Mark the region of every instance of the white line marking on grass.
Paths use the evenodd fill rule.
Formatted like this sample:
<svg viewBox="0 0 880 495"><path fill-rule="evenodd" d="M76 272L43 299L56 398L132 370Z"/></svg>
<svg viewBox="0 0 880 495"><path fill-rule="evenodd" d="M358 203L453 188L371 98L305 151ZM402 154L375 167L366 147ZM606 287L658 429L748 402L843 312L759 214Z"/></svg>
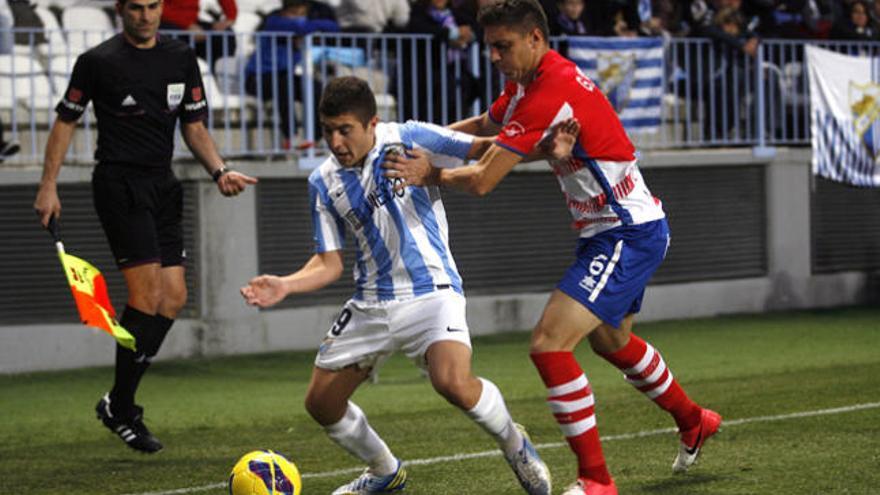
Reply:
<svg viewBox="0 0 880 495"><path fill-rule="evenodd" d="M870 409L880 408L880 402L873 402L841 407L776 415L761 416L723 421L722 427L728 427L751 423L781 421L785 420L837 414ZM501 456L501 452L497 450L409 460L405 461L405 465L426 465L467 460L480 458ZM164 491L133 493L125 495L182 495L227 487L227 482ZM601 436L602 442L624 440L677 432L676 428L664 428L624 434ZM314 473L306 473L302 474L303 479L332 477L363 472L364 467L359 467ZM551 449L567 446L566 442L554 442L535 445L539 449Z"/></svg>

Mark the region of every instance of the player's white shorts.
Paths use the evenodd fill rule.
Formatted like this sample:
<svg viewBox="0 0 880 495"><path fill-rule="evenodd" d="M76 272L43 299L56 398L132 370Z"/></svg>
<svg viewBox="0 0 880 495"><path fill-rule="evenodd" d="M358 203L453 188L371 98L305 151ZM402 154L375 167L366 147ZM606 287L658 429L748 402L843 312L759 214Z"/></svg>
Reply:
<svg viewBox="0 0 880 495"><path fill-rule="evenodd" d="M425 354L432 343L443 341L457 341L471 348L469 330L466 320L466 301L462 295L450 289L442 289L412 299L375 302L367 302L351 299L345 303L336 321L327 334L317 353L315 365L321 369L338 370L351 365L376 370L382 362L397 350L401 350L421 368L426 368Z"/></svg>

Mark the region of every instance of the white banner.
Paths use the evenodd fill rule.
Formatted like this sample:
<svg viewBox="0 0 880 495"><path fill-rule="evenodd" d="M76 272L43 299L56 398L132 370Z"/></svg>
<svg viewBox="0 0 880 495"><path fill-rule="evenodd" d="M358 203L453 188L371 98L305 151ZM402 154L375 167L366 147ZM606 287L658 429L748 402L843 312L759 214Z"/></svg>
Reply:
<svg viewBox="0 0 880 495"><path fill-rule="evenodd" d="M880 76L880 58L862 57L844 55L812 46L807 46L806 50L811 100L811 122L813 157L812 164L813 174L835 181L863 187L880 187Z"/></svg>

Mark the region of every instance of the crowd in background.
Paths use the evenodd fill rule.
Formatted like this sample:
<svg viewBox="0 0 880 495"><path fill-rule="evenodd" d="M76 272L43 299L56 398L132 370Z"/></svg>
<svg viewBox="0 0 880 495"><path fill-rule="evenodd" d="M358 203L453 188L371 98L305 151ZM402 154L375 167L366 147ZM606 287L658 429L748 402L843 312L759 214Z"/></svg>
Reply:
<svg viewBox="0 0 880 495"><path fill-rule="evenodd" d="M865 40L880 40L880 0L540 0L548 15L552 35L706 37L746 45L751 38L799 38ZM318 26L322 30L362 33L429 33L459 49L480 39L476 18L480 6L494 0L303 0L296 3L305 7L297 16L311 20L331 21ZM238 14L245 7L260 14L264 21L288 7L283 1L275 0L237 0L244 5L238 6L235 0L165 0L161 28L188 31L196 35L209 31L230 32ZM0 0L0 26L39 27L41 21L32 13L34 5L46 5L59 16L65 6L94 5L112 10L112 2L100 0ZM220 46L222 38L216 37L214 53L232 53L236 50L234 37L230 39L231 45ZM295 30L301 35L316 29L304 23ZM204 58L206 48L199 38L196 51ZM8 44L0 41L0 50L8 50Z"/></svg>
<svg viewBox="0 0 880 495"><path fill-rule="evenodd" d="M439 123L441 110L451 118L478 98L482 83L462 63L470 46L482 38L476 19L481 6L494 0L164 0L162 29L186 32L199 55L213 70L218 59L231 56L244 60L245 93L269 101L279 95L292 94L294 100L304 101L302 73L292 70L300 66L302 36L315 32L346 33L423 33L435 41L427 51L416 44L401 46L403 70L413 70L409 49L415 51L419 64L425 64L425 53L431 52L431 95L409 83L397 89L390 80L390 92L398 95L404 118L418 117L425 120L424 109L429 107L435 112L432 120ZM761 39L779 38L800 39L880 40L880 0L540 0L547 12L552 36L571 36L708 38L732 62L755 56ZM114 0L0 0L0 35L5 26L44 27L46 22L34 13L36 5L49 9L61 21L64 8L86 4L103 8L112 19ZM260 38L251 46L235 46L243 40L232 33L250 32L274 33L272 38ZM289 147L293 118L280 118L285 147ZM8 34L0 37L0 53L10 53L13 40ZM242 16L249 16L254 24L246 29L233 29ZM283 98L279 115L289 115L289 98ZM310 81L316 102L320 95L321 83ZM457 97L444 100L438 88L445 87ZM34 37L16 36L15 43L33 42ZM444 77L436 63L440 60L448 61ZM290 84L299 89L292 92Z"/></svg>

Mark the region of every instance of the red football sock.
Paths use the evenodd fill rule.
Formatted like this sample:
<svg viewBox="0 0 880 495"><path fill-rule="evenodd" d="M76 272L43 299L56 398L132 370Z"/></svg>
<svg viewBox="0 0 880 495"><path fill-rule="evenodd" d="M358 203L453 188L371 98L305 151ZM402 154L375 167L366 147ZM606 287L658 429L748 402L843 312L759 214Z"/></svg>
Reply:
<svg viewBox="0 0 880 495"><path fill-rule="evenodd" d="M611 483L611 477L607 469L603 455L594 413L594 399L588 380L571 352L546 352L532 354L531 357L548 390L548 403L561 429L578 461L578 477L591 479L604 484Z"/></svg>
<svg viewBox="0 0 880 495"><path fill-rule="evenodd" d="M657 350L633 333L628 343L621 349L613 353L600 355L623 372L627 381L652 400L660 407L672 415L680 431L685 431L699 424L700 420L701 408L690 399L675 379Z"/></svg>

